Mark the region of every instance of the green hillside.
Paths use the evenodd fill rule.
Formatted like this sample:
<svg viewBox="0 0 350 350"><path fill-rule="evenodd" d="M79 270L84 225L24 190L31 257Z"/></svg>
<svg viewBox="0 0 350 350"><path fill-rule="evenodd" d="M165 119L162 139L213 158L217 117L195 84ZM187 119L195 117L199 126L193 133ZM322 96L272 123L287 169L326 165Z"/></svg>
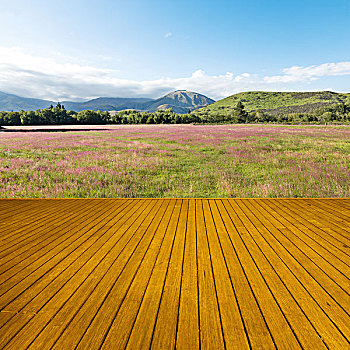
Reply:
<svg viewBox="0 0 350 350"><path fill-rule="evenodd" d="M321 107L342 103L346 103L350 104L350 93L337 93L328 91L314 92L273 92L253 91L251 92L244 92L236 94L218 101L206 107L199 109L200 112L227 112L236 107L238 101L242 101L247 112L250 112L260 110L268 112L272 114L291 113L311 113Z"/></svg>

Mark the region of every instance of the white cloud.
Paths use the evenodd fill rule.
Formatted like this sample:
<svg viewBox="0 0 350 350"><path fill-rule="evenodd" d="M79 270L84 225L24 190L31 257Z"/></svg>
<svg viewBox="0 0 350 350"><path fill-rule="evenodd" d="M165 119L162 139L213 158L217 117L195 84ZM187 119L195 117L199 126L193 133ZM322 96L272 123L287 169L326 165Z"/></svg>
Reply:
<svg viewBox="0 0 350 350"><path fill-rule="evenodd" d="M189 76L180 78L173 78L165 77L160 79L140 81L118 78L118 71L110 69L98 68L88 64L80 63L69 63L69 59L64 61L58 54L55 58L39 57L27 53L18 47L8 48L0 46L0 91L12 93L23 96L42 98L53 100L75 100L83 98L92 98L102 96L127 97L133 96L158 97L173 90L182 89L200 92L215 99L222 98L241 91L264 90L295 90L296 83L306 84L325 76L350 75L350 62L328 63L304 67L296 66L283 69L280 75L262 76L249 73L235 74L231 71L221 75L209 75L199 68Z"/></svg>
<svg viewBox="0 0 350 350"><path fill-rule="evenodd" d="M172 36L173 34L170 32L169 32L165 34L165 38L168 38Z"/></svg>
<svg viewBox="0 0 350 350"><path fill-rule="evenodd" d="M263 79L268 83L276 83L280 82L284 83L299 82L305 82L317 80L318 78L326 76L337 76L350 75L350 62L338 62L336 63L326 63L319 65L313 65L305 67L299 66L293 66L282 70L283 74L274 76L267 76Z"/></svg>
<svg viewBox="0 0 350 350"><path fill-rule="evenodd" d="M243 81L243 80L251 77L252 76L248 73L243 73L243 74L236 76L234 80L235 82L239 82Z"/></svg>

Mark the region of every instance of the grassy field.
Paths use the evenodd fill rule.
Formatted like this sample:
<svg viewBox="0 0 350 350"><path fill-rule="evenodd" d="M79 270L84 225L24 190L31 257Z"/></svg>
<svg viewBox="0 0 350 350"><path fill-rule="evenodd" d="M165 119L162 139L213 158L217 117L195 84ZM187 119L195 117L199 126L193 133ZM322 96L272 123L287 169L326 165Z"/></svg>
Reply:
<svg viewBox="0 0 350 350"><path fill-rule="evenodd" d="M327 91L313 92L276 92L254 91L249 92L244 92L233 95L218 101L206 107L200 109L197 111L212 111L233 110L236 106L238 101L242 101L247 111L251 111L261 109L269 111L281 108L289 109L292 113L294 108L296 112L301 112L300 107L302 107L310 112L314 112L316 108L327 105L349 102L350 100L350 93L336 93Z"/></svg>
<svg viewBox="0 0 350 350"><path fill-rule="evenodd" d="M87 130L35 131L24 127L22 131L0 132L0 198L42 197L350 197L350 128L326 126L321 127L305 126L237 125L196 126L192 125L146 125L88 127Z"/></svg>

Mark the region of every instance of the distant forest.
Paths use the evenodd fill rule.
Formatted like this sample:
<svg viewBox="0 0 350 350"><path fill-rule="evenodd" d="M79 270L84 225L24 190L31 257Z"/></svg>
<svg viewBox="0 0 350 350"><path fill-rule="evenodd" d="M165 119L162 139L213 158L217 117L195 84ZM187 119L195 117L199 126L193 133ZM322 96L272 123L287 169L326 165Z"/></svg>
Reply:
<svg viewBox="0 0 350 350"><path fill-rule="evenodd" d="M155 112L141 112L133 110L126 110L114 113L103 111L84 110L79 112L67 111L64 106L59 103L55 107L51 106L45 109L39 109L35 111L5 112L7 111L0 112L0 126L39 125L102 124L167 124L210 123L214 124L219 123L270 123L293 124L350 124L350 103L341 103L324 105L312 111L304 111L289 113L285 111L269 111L259 110L247 112L242 102L238 101L237 106L229 108L212 110L201 109L183 114L174 113L171 109L165 110L159 110Z"/></svg>

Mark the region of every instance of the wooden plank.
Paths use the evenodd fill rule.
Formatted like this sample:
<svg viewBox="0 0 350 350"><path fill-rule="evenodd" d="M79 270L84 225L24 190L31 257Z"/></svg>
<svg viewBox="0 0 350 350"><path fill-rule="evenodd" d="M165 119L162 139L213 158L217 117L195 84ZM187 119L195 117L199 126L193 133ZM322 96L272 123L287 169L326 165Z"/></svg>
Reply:
<svg viewBox="0 0 350 350"><path fill-rule="evenodd" d="M66 319L66 316L62 317L63 313L57 315L53 321L45 330L45 332L40 334L33 344L33 345L42 343L46 345L48 341L52 345L52 341L56 339L60 334L58 331L62 329L61 334L60 338L55 342L54 347L58 349L67 348L74 348L77 344L79 340L76 336L76 331L74 328L74 318L69 325ZM140 264L140 269L147 265L146 262L148 263L148 259L144 258L144 262ZM127 323L124 327L132 327L132 322L122 319ZM134 293L133 297L137 297L139 292L138 288ZM154 242L153 240L151 246L147 252L147 256L150 250L154 250L152 246ZM126 300L128 295L127 295L122 303L128 303ZM122 333L120 333L120 337L117 341L121 341L122 337ZM161 235L157 235L161 242L162 240ZM131 314L126 314L125 317L127 318L131 316ZM144 280L144 274L141 273L142 280ZM113 300L117 299L115 295L113 295ZM115 347L120 348L116 342ZM159 228L161 230L164 228L160 225ZM59 329L56 324L56 323L60 325ZM140 274L140 270L138 270L137 274ZM169 211L173 208L170 206ZM90 302L88 298L87 303ZM131 303L135 301L132 299ZM165 221L168 219L165 217ZM106 329L109 327L106 325ZM122 326L120 330L123 330ZM47 340L42 340L47 338Z"/></svg>
<svg viewBox="0 0 350 350"><path fill-rule="evenodd" d="M275 202L279 209L285 213L284 215L294 226L298 228L322 246L331 252L340 260L345 264L349 266L349 257L343 249L342 244L331 235L326 232L306 219L293 207L289 206L285 200L278 201L269 199L263 199L263 201L269 205L273 205Z"/></svg>
<svg viewBox="0 0 350 350"><path fill-rule="evenodd" d="M159 309L152 337L151 348L156 349L174 349L176 344L176 339L178 316L180 293L183 264L183 255L185 243L186 223L187 218L186 213L182 211L175 237L174 242L165 280L163 287Z"/></svg>
<svg viewBox="0 0 350 350"><path fill-rule="evenodd" d="M184 228L185 240L182 275L180 294L178 322L177 327L176 346L180 349L199 349L199 315L198 296L197 253L196 232L195 199L188 199L188 213L182 213L180 220L179 226Z"/></svg>
<svg viewBox="0 0 350 350"><path fill-rule="evenodd" d="M332 198L331 201L332 205L342 206L340 207L345 210L349 213L350 216L350 200L349 196L348 198Z"/></svg>
<svg viewBox="0 0 350 350"><path fill-rule="evenodd" d="M228 232L230 232L234 235L238 235L237 228L244 227L241 222L234 217L229 216L221 200L212 201L211 199L210 204L214 216L218 234L233 287L236 293L237 299L245 326L250 344L253 349L271 349L275 347L269 328L262 314L262 312L249 282L241 261L239 259L237 252Z"/></svg>
<svg viewBox="0 0 350 350"><path fill-rule="evenodd" d="M240 225L237 229L237 234L229 233L232 241L235 246L238 255L254 293L260 306L260 308L267 323L275 344L277 348L300 348L299 342L284 315L279 304L276 300L272 292L266 282L263 274L257 266L255 261L252 257L243 239L248 233L247 229ZM225 208L231 217L233 217L236 222L242 220L244 227L246 227L246 217L237 206L234 201L228 200L224 201Z"/></svg>
<svg viewBox="0 0 350 350"><path fill-rule="evenodd" d="M308 348L326 348L343 349L350 348L350 255L348 246L350 231L350 199L64 199L0 199L0 253L4 254L0 260L0 348L19 350L29 348L79 349L122 348L187 349L214 348L237 349Z"/></svg>
<svg viewBox="0 0 350 350"><path fill-rule="evenodd" d="M9 225L3 228L2 233L3 237L7 238L9 232L13 235L14 229L19 229L24 227L31 228L33 224L39 222L47 217L49 217L57 211L64 209L64 207L74 207L78 201L77 199L70 200L72 201L64 200L59 201L57 200L46 201L40 202L32 201L30 205L26 207L23 211L19 208L15 213L11 212L11 215L2 215L2 220L6 220ZM11 238L11 234L9 237Z"/></svg>
<svg viewBox="0 0 350 350"><path fill-rule="evenodd" d="M97 225L88 231L87 239L83 241L80 245L51 270L50 274L46 274L39 280L28 288L18 297L6 306L5 310L21 310L25 307L35 311L39 310L46 302L52 298L54 294L78 272L83 266L87 262L96 254L100 253L103 246L113 237L114 233L107 224L112 222L115 228L122 223L125 216L130 214L130 210L133 210L138 201L132 201L127 202L113 203L114 202L107 203L106 209L112 207L105 213L111 220L103 225ZM34 307L32 300L36 297L36 306ZM27 305L31 302L30 306ZM111 215L112 211L114 215Z"/></svg>
<svg viewBox="0 0 350 350"><path fill-rule="evenodd" d="M318 216L322 217L326 217L329 219L330 225L326 228L333 229L333 224L337 225L337 226L346 231L346 233L342 234L348 242L347 244L350 245L350 211L348 211L349 215L346 215L344 208L336 205L330 200L326 201L320 201L320 202L309 199L305 201L306 206L314 208L315 211L318 212Z"/></svg>
<svg viewBox="0 0 350 350"><path fill-rule="evenodd" d="M225 347L231 349L249 349L249 344L244 324L240 312L235 293L231 284L230 278L222 252L220 244L218 240L216 224L214 221L208 200L202 200L206 230L207 242L209 250L209 255L211 264L221 320L225 344Z"/></svg>
<svg viewBox="0 0 350 350"><path fill-rule="evenodd" d="M341 286L345 290L350 291L350 279L346 276L350 276L350 268L346 265L342 263L332 254L310 238L309 236L305 235L303 231L294 226L281 215L271 207L267 206L263 201L259 200L250 201L250 203L256 210L264 212L264 216L273 224L274 228L276 228L291 242L295 245L295 247L304 253L306 259L309 259L326 273L328 277ZM338 269L337 265L341 265L342 269Z"/></svg>
<svg viewBox="0 0 350 350"><path fill-rule="evenodd" d="M35 260L29 265L23 269L21 269L13 276L6 280L6 288L2 288L0 303L0 308L6 305L30 285L50 271L58 263L63 260L65 256L75 249L78 244L84 241L84 235L77 235L76 233L85 228L86 233L90 231L86 227L92 227L98 223L98 222L93 221L98 219L103 220L104 216L98 211L97 211L87 219L83 220L75 225L73 221L71 225L64 228L69 234L69 238L64 241L63 245L58 245L49 251L49 258L44 255ZM6 272L3 277L6 279Z"/></svg>
<svg viewBox="0 0 350 350"><path fill-rule="evenodd" d="M0 345L1 349L6 349L4 348L16 350L24 349L20 343L17 348L11 347L12 346L6 347L9 342L13 337L15 328L21 328L32 319L35 315L33 314L27 314L19 313L21 314L17 314L11 315L11 317L5 322L7 326L8 327L3 327L0 332ZM3 317L3 313L0 313L0 323L4 323ZM7 317L7 315L4 316Z"/></svg>
<svg viewBox="0 0 350 350"><path fill-rule="evenodd" d="M330 214L331 212L332 216L337 217L341 219L349 221L350 219L350 203L349 199L344 199L343 201L335 200L320 200L309 198L311 199L304 200L309 204L317 208L323 209L326 213Z"/></svg>
<svg viewBox="0 0 350 350"><path fill-rule="evenodd" d="M29 199L21 201L15 200L10 201L6 201L2 198L0 201L0 219L2 224L5 219L10 221L9 222L19 214L26 211L30 211L34 208L38 208L42 209L42 203L39 202L33 203L33 201Z"/></svg>
<svg viewBox="0 0 350 350"><path fill-rule="evenodd" d="M329 205L326 211L321 203L321 207L320 205L314 205L310 200L306 199L303 201L294 201L294 205L297 205L302 211L305 210L305 212L311 216L316 220L322 220L322 226L333 228L334 226L338 228L340 232L346 232L350 233L349 224L349 218L345 216L341 215L340 211L336 211ZM347 238L347 235L344 237ZM343 234L340 235L344 236Z"/></svg>
<svg viewBox="0 0 350 350"><path fill-rule="evenodd" d="M7 200L2 198L1 200L0 198L0 219L11 218L12 218L15 213L20 214L22 210L23 211L26 211L31 210L35 208L43 209L43 203L49 204L50 203L48 199L43 199L39 201L36 201L30 198L18 200L19 199L7 199Z"/></svg>
<svg viewBox="0 0 350 350"><path fill-rule="evenodd" d="M175 207L176 201L174 198L170 203L159 225L156 229L156 234L150 245L126 295L120 307L117 311L107 335L102 345L102 349L120 348L121 349L126 347L127 343L147 287L154 269L162 245L172 216L175 208L175 214L176 218L175 223L176 225L181 207L181 199L176 210ZM154 323L150 324L145 322L147 320L143 320L142 325L139 333L143 334L148 331L152 334ZM138 348L145 348L146 344L141 341ZM140 341L143 338L139 337ZM171 233L174 235L175 231ZM153 301L153 295L151 297Z"/></svg>
<svg viewBox="0 0 350 350"><path fill-rule="evenodd" d="M311 224L316 227L320 229L320 232L324 232L323 236L328 240L332 240L332 243L336 245L342 249L344 245L348 244L348 236L349 232L344 228L340 227L329 219L327 218L322 218L314 211L309 207L303 207L303 205L299 205L292 200L288 199L285 201L289 209L295 211L301 217L307 220ZM345 255L350 253L345 250L344 251Z"/></svg>
<svg viewBox="0 0 350 350"><path fill-rule="evenodd" d="M19 224L12 224L10 221L7 226L7 227L2 229L1 238L1 245L0 247L1 255L16 243L21 242L21 240L29 237L36 234L36 232L40 227L45 228L45 224L50 223L51 221L51 214L58 211L63 213L72 211L72 208L75 208L76 204L73 202L68 202L60 206L58 204L57 208L52 208L52 211L48 210L45 210L46 214L46 220L42 220L38 217L36 212L31 213L33 217L31 217L28 219L22 219Z"/></svg>
<svg viewBox="0 0 350 350"><path fill-rule="evenodd" d="M7 293L12 288L19 284L25 286L27 281L23 282L24 279L37 270L44 264L49 262L50 259L45 259L45 256L40 259L35 260L35 252L32 257L29 258L30 261L28 262L24 260L18 264L14 264L11 268L11 261L6 265L4 266L4 270L0 277L1 286L0 293L1 296L0 301L0 307L4 307L6 304L3 303L4 299L3 295ZM60 253L60 250L56 250L56 255ZM62 230L67 230L70 229L66 227ZM79 239L78 235L75 239ZM38 253L40 255L40 249ZM51 253L54 254L54 252Z"/></svg>
<svg viewBox="0 0 350 350"><path fill-rule="evenodd" d="M118 258L119 254L134 235L132 231L133 227L139 227L140 222L149 214L149 210L154 207L151 202L146 200L142 204L139 215L132 219L125 222L117 231L121 235L122 239L117 241L120 245L112 243L112 246L104 246L104 248L83 266L79 273L74 275L69 284L65 284L49 301L49 302L43 305L32 322L27 323L23 329L17 336L12 339L10 345L14 347L22 346L25 347L34 342L44 329L48 330L47 326L49 325L55 329L60 324L56 320L63 320L64 324L60 326L65 328L67 324L76 313L85 303L88 297L92 298L92 307L96 306L92 297L92 293L96 291L96 287L104 278ZM54 331L55 338L47 339L52 343L61 333ZM47 340L45 331L42 336L38 339L37 344L40 344L40 340L44 337ZM105 296L101 293L105 288L97 290L99 296L103 297ZM35 309L38 307L34 305L30 306ZM114 275L112 274L112 279L114 282ZM118 264L113 266L121 267ZM36 305L38 301L34 299ZM130 234L125 235L126 231ZM80 333L82 337L82 329ZM41 302L39 299L39 306Z"/></svg>
<svg viewBox="0 0 350 350"><path fill-rule="evenodd" d="M251 214L250 209L239 211L242 207L241 201L247 206L251 204L249 200L236 200L234 207L236 213L238 213L245 226L247 234L241 234L242 240L253 258L257 267L262 273L264 279L275 299L279 305L282 312L298 340L302 348L309 348L316 347L324 349L327 348L312 324L305 314L302 308L294 298L294 294L286 287L285 279L293 279L287 271L284 271L284 274L278 275L275 266L280 263L280 257L275 254L267 255L265 250L261 248L262 245L267 246L260 237L261 231L265 228L258 222L264 220L264 212L254 212L255 217ZM240 215L244 213L246 218ZM268 233L266 229L264 233Z"/></svg>
<svg viewBox="0 0 350 350"><path fill-rule="evenodd" d="M27 256L33 255L37 251L41 250L40 245L48 246L50 242L53 242L67 232L61 229L66 226L77 225L81 222L86 221L86 210L89 208L94 208L94 211L103 213L104 205L110 206L113 204L103 201L95 202L89 201L84 204L82 201L80 206L75 206L73 212L71 207L67 213L58 217L54 216L51 217L51 221L48 221L46 225L41 228L34 231L34 235L30 234L31 231L27 231L27 235L22 237L23 242L19 245L12 244L15 250L10 256L6 256L1 259L2 267L1 265L1 270L3 270L7 261L12 268L15 264L14 259L21 261Z"/></svg>
<svg viewBox="0 0 350 350"><path fill-rule="evenodd" d="M154 268L140 306L128 340L126 348L129 349L136 349L149 348L152 340L152 335L158 312L163 288L169 264L168 264L174 245L175 237L178 233L177 229L180 216L182 217L187 214L188 200L177 200L170 222L165 232L164 241L161 246ZM118 328L125 328L118 325ZM103 345L106 347L107 342Z"/></svg>
<svg viewBox="0 0 350 350"><path fill-rule="evenodd" d="M67 230L62 230L62 227L72 225L76 225L83 221L86 221L86 205L77 208L76 212L65 217L59 216L59 225L55 224L56 221L54 217L53 219L40 229L35 230L33 235L30 234L23 236L21 242L16 244L11 242L8 250L0 260L1 267L0 268L0 274L6 273L7 277L9 274L9 270L15 268L18 262L19 262L23 265L26 258L34 259L33 255L37 252L41 251L44 246L48 251L53 244L56 244L57 240L62 237L66 237ZM2 276L0 279L0 284L2 281ZM94 207L91 203L90 208Z"/></svg>
<svg viewBox="0 0 350 350"><path fill-rule="evenodd" d="M22 311L19 313L24 314L28 314L26 313L35 314L39 311L37 308L31 309L26 305L21 305L23 304L23 300L22 296L28 297L27 296L28 292L27 294L28 289L29 289L29 295L33 294L32 297L35 297L35 289L34 287L34 291L30 288L28 288L23 294L20 294L21 298L15 298L13 299L13 303L8 305L8 308L12 308L17 311ZM18 320L11 329L12 333L13 336L15 334L25 325L21 323L26 319L22 318L18 318ZM1 332L6 332L9 327L11 327L11 326L10 322L1 328ZM41 297L45 297L45 293L42 293L38 295ZM50 275L48 274L44 276L46 277L46 276L50 279ZM10 310L6 310L4 311L8 311Z"/></svg>
<svg viewBox="0 0 350 350"><path fill-rule="evenodd" d="M12 318L15 316L16 312L14 312L2 310L1 312L0 310L0 329L5 324ZM1 340L0 341L0 347L1 345ZM1 335L1 331L0 333ZM1 336L0 338L1 339Z"/></svg>
<svg viewBox="0 0 350 350"><path fill-rule="evenodd" d="M221 317L219 309L213 273L210 259L210 255L207 238L207 233L204 216L202 200L196 200L196 219L197 243L198 265L198 278L199 300L200 330L200 342L201 348L210 349L212 344L216 344L216 349L224 349L226 345L224 340Z"/></svg>
<svg viewBox="0 0 350 350"><path fill-rule="evenodd" d="M253 235L262 250L264 248L264 256L268 259L274 256L275 260L272 265L276 271L283 270L279 275L286 287L290 286L292 291L291 293L307 316L309 320L312 320L314 327L328 346L332 347L336 346L341 348L346 346L346 340L339 331L339 326L346 331L346 324L343 311L330 297L324 294L324 290L302 269L298 268L297 262L291 257L280 243L259 221L265 217L260 212L254 217L249 210L242 209L240 200L230 203L240 216L247 215L247 220L245 220L245 224L249 232L257 232ZM339 317L337 326L335 326L329 317L329 312L335 314ZM296 309L292 308L293 312L289 314L289 319L295 316ZM306 333L311 337L312 332L300 333L308 340ZM297 332L300 328L294 326L294 331ZM266 278L271 274L265 273ZM282 268L288 266L287 270ZM305 340L305 338L300 338L300 340ZM270 230L273 227L269 226Z"/></svg>
<svg viewBox="0 0 350 350"><path fill-rule="evenodd" d="M294 230L298 230L298 235L302 237L304 241L308 241L312 247L317 246L323 250L322 256L323 256L327 259L328 255L331 256L330 260L348 270L350 264L350 260L347 254L340 250L324 236L324 232L321 232L321 235L317 234L321 231L318 227L309 224L309 222L292 211L282 202L273 201L265 199L260 199L259 204L267 207L269 211L273 211L276 217L279 221L283 221L283 225L280 227L287 228L291 228ZM333 237L328 237L331 241Z"/></svg>
<svg viewBox="0 0 350 350"><path fill-rule="evenodd" d="M155 236L155 230L158 226L169 204L169 200L157 201L156 208L152 214L152 216L148 216L137 231L137 235L138 241L134 251L123 251L123 261L117 265L124 267L119 272L116 279L114 276L112 285L107 289L109 298L105 298L97 311L94 315L89 327L86 332L80 340L77 349L86 348L100 348L105 340L109 330L116 315L116 311L120 306L133 281L137 271L145 255ZM104 284L100 283L101 287L105 289Z"/></svg>
<svg viewBox="0 0 350 350"><path fill-rule="evenodd" d="M43 225L39 224L31 226L14 227L10 225L12 232L8 233L8 238L2 240L3 246L2 244L0 256L1 262L1 268L8 261L14 258L26 250L26 248L34 245L40 241L41 237L43 231L47 230L51 227L52 223L52 217L50 217L45 220ZM59 218L64 218L66 214L65 213L64 208L68 208L63 205L63 208L55 211ZM70 205L67 212L71 213L74 206Z"/></svg>

